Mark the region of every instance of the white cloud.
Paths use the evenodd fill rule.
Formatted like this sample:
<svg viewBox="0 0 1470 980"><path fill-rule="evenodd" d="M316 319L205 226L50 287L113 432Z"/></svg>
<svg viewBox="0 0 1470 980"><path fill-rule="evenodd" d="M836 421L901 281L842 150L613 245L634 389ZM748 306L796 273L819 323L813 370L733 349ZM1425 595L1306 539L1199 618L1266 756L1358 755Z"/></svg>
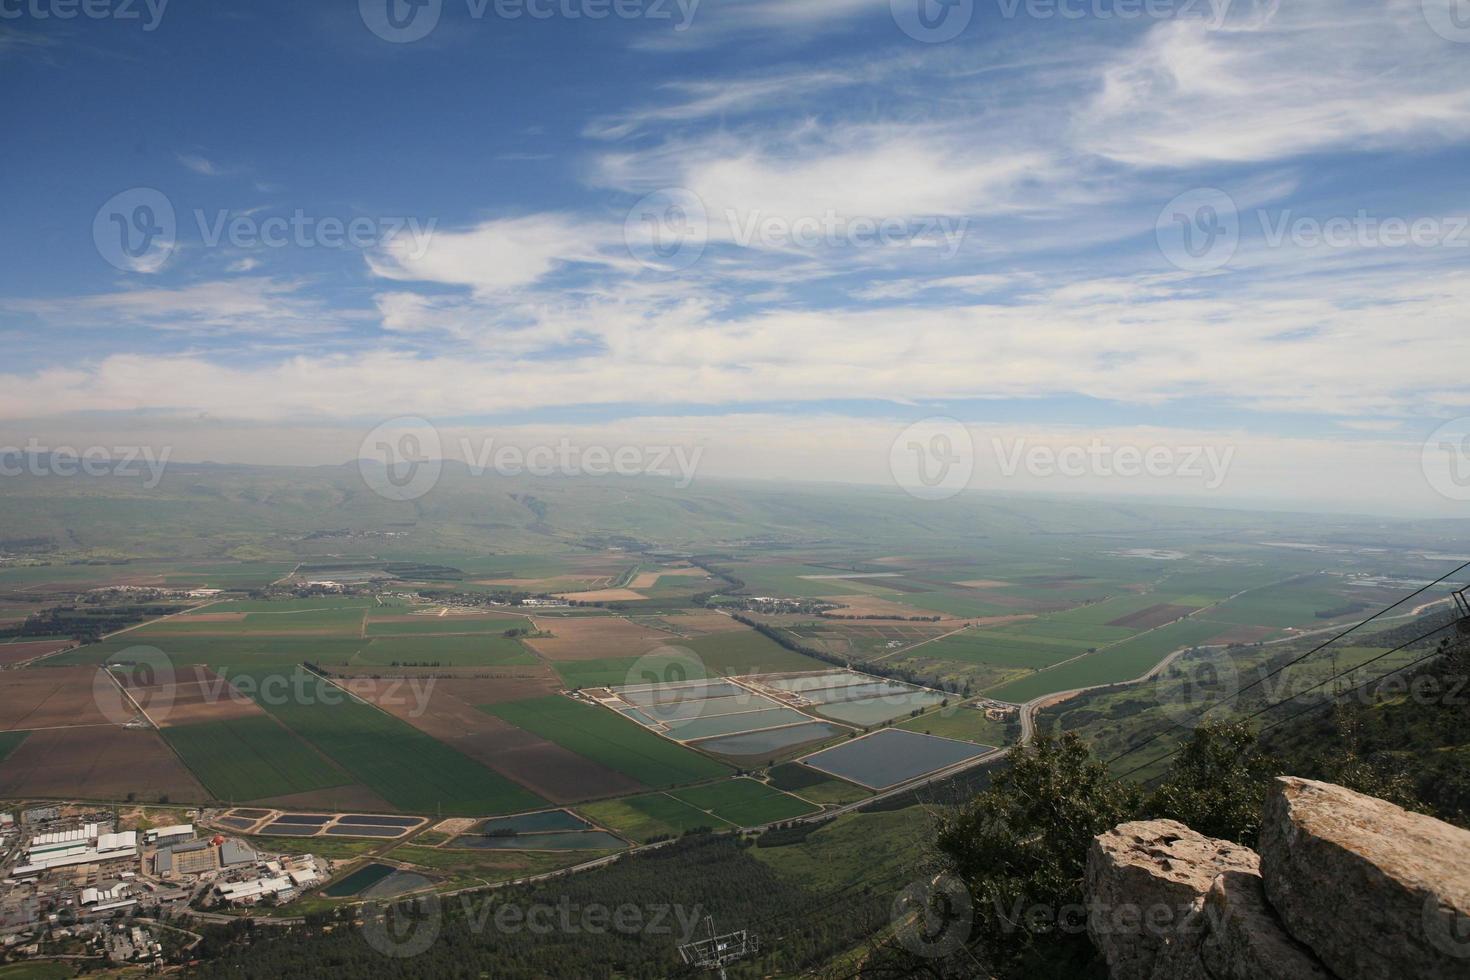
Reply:
<svg viewBox="0 0 1470 980"><path fill-rule="evenodd" d="M197 174L208 176L220 176L225 172L215 163L202 155L182 153L177 155L178 160L183 166Z"/></svg>
<svg viewBox="0 0 1470 980"><path fill-rule="evenodd" d="M842 218L892 218L993 213L1018 207L1024 186L1046 178L1055 164L1041 151L996 145L983 152L973 152L957 128L938 125L885 124L853 126L801 126L782 132L721 133L696 141L667 143L651 151L603 155L596 177L600 183L636 192L662 187L682 187L700 196L711 218L712 238L753 217L789 220L832 213Z"/></svg>
<svg viewBox="0 0 1470 980"><path fill-rule="evenodd" d="M755 77L674 82L662 86L662 90L682 98L594 120L585 128L584 135L602 139L620 139L655 124L682 123L767 110L776 105L809 100L818 95L825 95L833 89L855 84L860 80L871 82L879 72L870 64L861 76L845 70L809 69Z"/></svg>
<svg viewBox="0 0 1470 980"><path fill-rule="evenodd" d="M1394 148L1463 139L1470 131L1470 75L1465 70L1464 52L1428 31L1417 2L1357 4L1331 0L1290 0L1272 16L1220 30L1201 17L1172 20L1153 26L1139 44L1126 47L1100 68L1101 89L1075 114L1075 139L1080 148L1135 167L1181 167L1216 161L1235 163L1281 160L1323 150Z"/></svg>
<svg viewBox="0 0 1470 980"><path fill-rule="evenodd" d="M476 352L375 349L237 368L213 359L108 358L80 385L41 375L3 379L28 412L99 410L138 397L223 417L270 419L293 417L343 418L369 411L467 416L569 405L694 402L724 406L770 400L1029 398L1063 394L1154 406L1202 397L1262 410L1373 417L1414 413L1452 415L1470 409L1460 367L1470 355L1461 312L1470 300L1470 275L1428 274L1416 279L1393 270L1303 282L1238 282L1214 295L1201 293L1188 278L1148 277L1085 281L1034 292L1020 302L827 310L771 309L735 316L717 303L676 288L612 291L550 304L511 307L389 293L378 298L386 321L399 336L431 330L475 342ZM154 312L171 305L176 319L196 315L200 297L146 291L137 306ZM211 290L209 310L238 329L267 298L247 297L225 319ZM172 381L164 392L154 385L161 370ZM493 384L446 382L489 377Z"/></svg>
<svg viewBox="0 0 1470 980"><path fill-rule="evenodd" d="M167 331L268 333L277 335L321 332L339 327L343 316L329 311L321 302L303 295L304 281L262 277L244 277L175 287L143 288L61 299L35 300L0 300L0 309L37 316L47 320L70 325L104 327L126 324Z"/></svg>
<svg viewBox="0 0 1470 980"><path fill-rule="evenodd" d="M615 238L615 230L566 215L540 214L525 217L490 220L464 231L435 231L425 245L417 239L402 236L392 239L382 250L367 257L373 273L392 280L430 282L468 287L478 294L486 296L531 285L567 263L586 262L605 264L610 261L604 247Z"/></svg>

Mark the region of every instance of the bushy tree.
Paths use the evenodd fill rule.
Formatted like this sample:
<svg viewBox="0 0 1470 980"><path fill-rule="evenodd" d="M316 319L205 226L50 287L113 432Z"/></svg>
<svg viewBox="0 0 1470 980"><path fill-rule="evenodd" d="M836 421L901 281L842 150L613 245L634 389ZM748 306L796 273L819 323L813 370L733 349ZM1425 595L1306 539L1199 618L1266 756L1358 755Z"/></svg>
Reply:
<svg viewBox="0 0 1470 980"><path fill-rule="evenodd" d="M1093 759L1085 742L1073 732L1059 736L1039 735L1031 748L1013 754L1011 767L995 776L989 789L941 821L936 843L950 870L968 890L972 904L974 952L1000 975L1046 976L1045 962L1072 969L1093 959L1090 945L1077 920L1063 922L1082 905L1086 856L1093 837L1137 815L1140 803L1137 787L1114 781L1105 766Z"/></svg>
<svg viewBox="0 0 1470 980"><path fill-rule="evenodd" d="M1256 734L1248 724L1219 722L1199 726L1181 749L1163 783L1149 796L1143 811L1150 817L1178 820L1201 834L1254 847L1258 837L1265 798L1272 777L1280 771L1278 762L1258 748Z"/></svg>

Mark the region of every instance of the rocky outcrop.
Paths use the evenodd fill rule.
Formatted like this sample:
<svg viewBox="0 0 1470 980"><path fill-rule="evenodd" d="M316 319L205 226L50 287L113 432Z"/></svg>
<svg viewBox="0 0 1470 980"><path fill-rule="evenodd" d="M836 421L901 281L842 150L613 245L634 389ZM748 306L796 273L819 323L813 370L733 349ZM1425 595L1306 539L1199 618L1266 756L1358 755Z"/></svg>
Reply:
<svg viewBox="0 0 1470 980"><path fill-rule="evenodd" d="M1155 961L1182 932L1182 926L1198 912L1213 881L1225 871L1255 872L1259 860L1254 852L1233 843L1208 838L1175 821L1159 820L1126 823L1094 839L1087 863L1088 933L1106 960L1114 980L1147 980L1154 975Z"/></svg>
<svg viewBox="0 0 1470 980"><path fill-rule="evenodd" d="M1195 950L1203 975L1212 980L1331 980L1331 975L1312 952L1289 934L1267 901L1261 875L1227 871L1214 880L1205 900L1202 937Z"/></svg>
<svg viewBox="0 0 1470 980"><path fill-rule="evenodd" d="M1314 950L1333 972L1345 980L1410 979L1470 978L1470 832L1331 784L1285 776L1277 781L1267 803L1260 844L1262 873L1268 899L1292 934Z"/></svg>
<svg viewBox="0 0 1470 980"><path fill-rule="evenodd" d="M1207 838L1172 820L1127 822L1095 839L1086 868L1090 934L1116 980L1404 980L1420 978L1470 980L1470 832L1328 784L1283 776L1272 789L1265 814L1260 855L1238 845Z"/></svg>

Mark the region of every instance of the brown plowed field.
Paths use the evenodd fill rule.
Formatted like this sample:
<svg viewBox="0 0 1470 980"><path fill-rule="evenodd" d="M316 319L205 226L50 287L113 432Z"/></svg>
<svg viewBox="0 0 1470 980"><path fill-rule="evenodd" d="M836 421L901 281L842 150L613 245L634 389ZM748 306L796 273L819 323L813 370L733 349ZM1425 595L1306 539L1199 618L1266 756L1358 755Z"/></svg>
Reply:
<svg viewBox="0 0 1470 980"><path fill-rule="evenodd" d="M419 712L417 699L407 690L393 691L386 681L371 688L358 678L351 690L390 713L553 802L567 802L640 791L648 787L478 709L476 705L513 699L493 681L437 681L429 695L427 711Z"/></svg>
<svg viewBox="0 0 1470 980"><path fill-rule="evenodd" d="M95 667L77 666L0 672L0 731L26 730L112 724L99 708L94 693L94 682L112 685L112 681Z"/></svg>
<svg viewBox="0 0 1470 980"><path fill-rule="evenodd" d="M838 616L884 616L898 618L921 616L939 616L942 621L954 621L958 624L958 618L938 611L926 610L915 605L902 604L882 597L857 595L820 597L824 600L844 607L831 611ZM923 600L915 599L916 603Z"/></svg>
<svg viewBox="0 0 1470 980"><path fill-rule="evenodd" d="M1105 625L1141 629L1150 629L1170 623L1194 611L1198 607L1167 604L1156 604L1123 616L1109 622Z"/></svg>
<svg viewBox="0 0 1470 980"><path fill-rule="evenodd" d="M555 596L562 599L592 602L635 601L646 600L647 596L627 588L609 588L591 591L559 593Z"/></svg>
<svg viewBox="0 0 1470 980"><path fill-rule="evenodd" d="M696 609L682 615L667 617L667 621L678 630L692 634L704 634L739 631L747 628L730 616L711 610Z"/></svg>
<svg viewBox="0 0 1470 980"><path fill-rule="evenodd" d="M155 731L109 726L105 728L75 728L32 732L0 765L0 797L21 797L95 799L125 799L131 792L140 800L157 800L166 795L171 802L203 802L210 797Z"/></svg>
<svg viewBox="0 0 1470 980"><path fill-rule="evenodd" d="M594 617L536 620L537 629L552 633L552 637L530 638L524 641L538 653L553 661L570 661L639 656L659 647L676 643L678 639L665 632L636 624L620 617L599 616Z"/></svg>
<svg viewBox="0 0 1470 980"><path fill-rule="evenodd" d="M187 678L183 677L171 687L172 703L168 701L169 691L161 687L130 689L151 720L160 727L169 727L200 722L219 721L266 714L254 701L238 692L207 668L195 667Z"/></svg>
<svg viewBox="0 0 1470 980"><path fill-rule="evenodd" d="M21 663L74 646L76 641L68 639L52 640L26 641L0 644L0 665L8 665Z"/></svg>
<svg viewBox="0 0 1470 980"><path fill-rule="evenodd" d="M697 578L705 578L709 576L703 569L692 567L685 567L681 568L671 568L639 573L627 584L630 589L645 589L654 587L661 576L673 576Z"/></svg>
<svg viewBox="0 0 1470 980"><path fill-rule="evenodd" d="M530 692L516 697L532 697L547 693L554 693L560 689L561 681L548 666L538 664L489 667L438 667L434 668L378 665L355 665L333 666L333 675L351 678L363 677L406 678L432 678L446 680L484 680L502 684L521 683L522 689Z"/></svg>

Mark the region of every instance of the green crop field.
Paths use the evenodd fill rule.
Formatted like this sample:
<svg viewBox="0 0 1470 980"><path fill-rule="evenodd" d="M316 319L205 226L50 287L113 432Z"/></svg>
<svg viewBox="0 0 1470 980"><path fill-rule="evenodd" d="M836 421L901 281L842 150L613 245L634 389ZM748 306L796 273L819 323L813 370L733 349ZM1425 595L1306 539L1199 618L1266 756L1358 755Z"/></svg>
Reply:
<svg viewBox="0 0 1470 980"><path fill-rule="evenodd" d="M786 649L763 635L752 630L740 630L713 634L679 641L678 645L690 648L701 658L710 674L724 676L766 672L817 670L829 665Z"/></svg>
<svg viewBox="0 0 1470 980"><path fill-rule="evenodd" d="M257 701L276 718L394 806L406 812L470 816L502 814L534 809L546 804L540 798L443 743L300 670L293 676L282 676L279 672L236 670L230 676L250 675L258 692L268 676L279 678L270 684L288 683L292 697L257 696ZM299 684L306 696L294 696Z"/></svg>
<svg viewBox="0 0 1470 980"><path fill-rule="evenodd" d="M1001 666L1028 667L1042 667L1077 656L1085 651L1087 644L1080 646L1071 641L1050 641L999 631L971 629L923 646L920 651L926 657L972 663L983 663Z"/></svg>
<svg viewBox="0 0 1470 980"><path fill-rule="evenodd" d="M218 633L222 634L289 633L295 632L335 634L357 636L360 630L364 614L361 608L314 608L295 611L247 612L241 620L221 622L204 619L210 613L226 611L210 607L193 616L182 616L152 624L147 630L157 633Z"/></svg>
<svg viewBox="0 0 1470 980"><path fill-rule="evenodd" d="M371 639L354 654L352 663L364 665L425 664L444 666L477 666L526 665L538 663L536 657L517 640L497 634L476 635L432 635L379 637Z"/></svg>
<svg viewBox="0 0 1470 980"><path fill-rule="evenodd" d="M47 660L47 665L94 664L126 660L128 649L139 646L152 646L166 653L176 666L208 665L283 666L307 662L348 663L356 652L366 644L357 637L321 636L192 636L186 633L170 634L151 629L128 632L101 643L78 647Z"/></svg>
<svg viewBox="0 0 1470 980"><path fill-rule="evenodd" d="M777 789L794 793L812 802L820 804L837 804L854 802L872 795L871 791L793 762L780 764L769 771L769 784Z"/></svg>
<svg viewBox="0 0 1470 980"><path fill-rule="evenodd" d="M486 706L482 709L518 727L554 742L575 753L633 778L649 786L666 787L724 775L730 771L726 766L650 732L633 722L603 708L577 702L562 696L553 695Z"/></svg>
<svg viewBox="0 0 1470 980"><path fill-rule="evenodd" d="M433 634L499 634L514 628L528 626L528 621L521 617L503 616L497 617L440 616L415 615L411 619L395 621L369 620L366 627L366 635L370 637Z"/></svg>
<svg viewBox="0 0 1470 980"><path fill-rule="evenodd" d="M997 699L1020 703L1050 693L1129 680L1142 675L1167 655L1179 649L1203 643L1230 628L1219 623L1190 618L1143 634L1053 670L1040 672L986 692Z"/></svg>
<svg viewBox="0 0 1470 980"><path fill-rule="evenodd" d="M366 597L335 596L318 599L235 600L213 603L199 610L199 614L232 613L294 613L336 610L362 610L373 606L373 599Z"/></svg>
<svg viewBox="0 0 1470 980"><path fill-rule="evenodd" d="M818 808L769 786L752 779L741 777L713 784L672 791L670 795L699 809L708 811L737 826L755 826L814 813Z"/></svg>
<svg viewBox="0 0 1470 980"><path fill-rule="evenodd" d="M663 793L656 793L582 805L578 809L590 820L640 842L645 842L655 837L676 836L698 828L727 829L731 826L728 822Z"/></svg>
<svg viewBox="0 0 1470 980"><path fill-rule="evenodd" d="M272 718L256 716L161 729L161 734L194 774L216 799L231 802L257 800L344 785L353 781Z"/></svg>
<svg viewBox="0 0 1470 980"><path fill-rule="evenodd" d="M784 878L821 892L852 889L872 880L905 882L914 875L915 843L932 835L931 816L924 807L913 806L898 810L844 815L817 830L798 846L752 848L748 853Z"/></svg>
<svg viewBox="0 0 1470 980"><path fill-rule="evenodd" d="M0 732L0 762L4 761L25 739L29 733L24 731L12 731L10 732Z"/></svg>
<svg viewBox="0 0 1470 980"><path fill-rule="evenodd" d="M988 720L982 710L967 706L946 709L903 721L895 726L907 730L998 747L1002 747L1007 743L1005 722Z"/></svg>

